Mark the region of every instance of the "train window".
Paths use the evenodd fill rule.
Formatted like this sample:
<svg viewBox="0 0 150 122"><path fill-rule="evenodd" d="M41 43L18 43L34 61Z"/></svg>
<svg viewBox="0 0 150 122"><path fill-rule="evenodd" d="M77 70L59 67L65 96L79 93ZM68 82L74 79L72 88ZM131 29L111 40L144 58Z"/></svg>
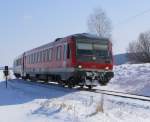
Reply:
<svg viewBox="0 0 150 122"><path fill-rule="evenodd" d="M34 54L32 54L32 63L33 65L34 58Z"/></svg>
<svg viewBox="0 0 150 122"><path fill-rule="evenodd" d="M31 62L31 56L29 54L29 65Z"/></svg>
<svg viewBox="0 0 150 122"><path fill-rule="evenodd" d="M57 46L56 58L56 60L61 60L61 46L59 46L58 48Z"/></svg>
<svg viewBox="0 0 150 122"><path fill-rule="evenodd" d="M29 59L29 65L30 63L30 55L27 57L29 57L28 61Z"/></svg>
<svg viewBox="0 0 150 122"><path fill-rule="evenodd" d="M27 64L29 64L29 54L27 57Z"/></svg>
<svg viewBox="0 0 150 122"><path fill-rule="evenodd" d="M34 54L32 54L32 65L34 62Z"/></svg>
<svg viewBox="0 0 150 122"><path fill-rule="evenodd" d="M24 60L25 62L23 63L27 64L27 56L25 56Z"/></svg>
<svg viewBox="0 0 150 122"><path fill-rule="evenodd" d="M42 62L42 50L40 53L40 62Z"/></svg>
<svg viewBox="0 0 150 122"><path fill-rule="evenodd" d="M34 53L34 58L33 63L36 63L36 53Z"/></svg>
<svg viewBox="0 0 150 122"><path fill-rule="evenodd" d="M36 63L38 63L38 56L39 56L37 51Z"/></svg>
<svg viewBox="0 0 150 122"><path fill-rule="evenodd" d="M28 56L26 56L26 64L28 64Z"/></svg>
<svg viewBox="0 0 150 122"><path fill-rule="evenodd" d="M32 63L34 64L34 61L35 57L34 59L35 55L33 52L33 59Z"/></svg>
<svg viewBox="0 0 150 122"><path fill-rule="evenodd" d="M32 57L31 59L32 56L30 54L30 65L31 63Z"/></svg>
<svg viewBox="0 0 150 122"><path fill-rule="evenodd" d="M47 57L46 55L46 60L49 61L49 50L51 49L47 49L46 53Z"/></svg>
<svg viewBox="0 0 150 122"><path fill-rule="evenodd" d="M64 45L63 58L65 61L67 58L67 45Z"/></svg>
<svg viewBox="0 0 150 122"><path fill-rule="evenodd" d="M36 63L38 63L38 51L36 54Z"/></svg>
<svg viewBox="0 0 150 122"><path fill-rule="evenodd" d="M38 56L39 56L37 51L36 63L38 63Z"/></svg>
<svg viewBox="0 0 150 122"><path fill-rule="evenodd" d="M47 61L45 60L46 58L46 52L45 54L46 51L44 49L43 54L43 62Z"/></svg>
<svg viewBox="0 0 150 122"><path fill-rule="evenodd" d="M32 55L31 53L30 60L30 64L32 64Z"/></svg>
<svg viewBox="0 0 150 122"><path fill-rule="evenodd" d="M88 43L90 44L86 43L77 43L77 48L80 50L92 50L93 49L92 44Z"/></svg>
<svg viewBox="0 0 150 122"><path fill-rule="evenodd" d="M37 53L35 53L35 63L37 63Z"/></svg>
<svg viewBox="0 0 150 122"><path fill-rule="evenodd" d="M16 63L16 67L17 65L17 59L15 63Z"/></svg>
<svg viewBox="0 0 150 122"><path fill-rule="evenodd" d="M37 63L37 53L35 53L35 63Z"/></svg>
<svg viewBox="0 0 150 122"><path fill-rule="evenodd" d="M47 49L43 52L45 52L45 62L47 62Z"/></svg>
<svg viewBox="0 0 150 122"><path fill-rule="evenodd" d="M31 54L31 64L33 64L33 54Z"/></svg>
<svg viewBox="0 0 150 122"><path fill-rule="evenodd" d="M44 62L44 51L42 51L42 62Z"/></svg>
<svg viewBox="0 0 150 122"><path fill-rule="evenodd" d="M69 44L67 44L67 59L71 58L70 57L71 52Z"/></svg>
<svg viewBox="0 0 150 122"><path fill-rule="evenodd" d="M46 52L46 60L48 63L49 59L49 49L47 49Z"/></svg>
<svg viewBox="0 0 150 122"><path fill-rule="evenodd" d="M16 66L22 65L21 64L21 59L17 59L16 62Z"/></svg>
<svg viewBox="0 0 150 122"><path fill-rule="evenodd" d="M99 50L107 50L108 49L108 45L96 44L93 45L94 49Z"/></svg>
<svg viewBox="0 0 150 122"><path fill-rule="evenodd" d="M38 64L40 61L40 52L38 52Z"/></svg>
<svg viewBox="0 0 150 122"><path fill-rule="evenodd" d="M51 61L52 59L52 49L48 49L47 54L47 61Z"/></svg>

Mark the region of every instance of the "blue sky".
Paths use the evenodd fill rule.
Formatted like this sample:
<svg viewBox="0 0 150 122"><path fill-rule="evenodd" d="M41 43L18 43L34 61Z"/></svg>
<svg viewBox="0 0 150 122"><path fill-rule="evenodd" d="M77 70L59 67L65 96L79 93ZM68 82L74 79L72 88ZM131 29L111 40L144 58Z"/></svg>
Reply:
<svg viewBox="0 0 150 122"><path fill-rule="evenodd" d="M129 21L125 21L129 18L143 11L150 9L150 1L148 0L88 0L30 0L0 0L0 66L5 65L12 65L13 59L18 55L25 51L41 45L52 41L58 37L63 37L71 34L78 33L87 32L87 19L89 15L93 12L93 9L100 7L105 10L108 16L111 20L113 25L112 39L114 44L113 49L114 54L117 54L125 52L128 44L131 40L136 40L140 32L144 32L145 31L150 30L150 11L136 18Z"/></svg>

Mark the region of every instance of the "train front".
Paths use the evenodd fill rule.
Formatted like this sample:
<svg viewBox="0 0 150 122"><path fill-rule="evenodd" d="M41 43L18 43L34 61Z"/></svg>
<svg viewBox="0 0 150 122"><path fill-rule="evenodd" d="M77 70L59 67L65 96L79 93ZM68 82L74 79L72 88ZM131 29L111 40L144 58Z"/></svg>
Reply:
<svg viewBox="0 0 150 122"><path fill-rule="evenodd" d="M113 66L113 61L112 50L112 46L111 42L107 39L96 38L83 36L80 36L75 38L76 42L76 78L80 79L81 82L78 84L88 86L90 89L92 86L101 85L106 85L114 75L113 70L112 72Z"/></svg>

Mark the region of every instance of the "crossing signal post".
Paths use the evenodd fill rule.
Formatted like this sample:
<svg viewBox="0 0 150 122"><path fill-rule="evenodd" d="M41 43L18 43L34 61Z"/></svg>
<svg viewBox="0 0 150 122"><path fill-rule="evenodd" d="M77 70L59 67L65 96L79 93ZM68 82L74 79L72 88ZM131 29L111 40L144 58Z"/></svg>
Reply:
<svg viewBox="0 0 150 122"><path fill-rule="evenodd" d="M5 66L4 68L4 72L3 70L6 80L6 89L7 87L7 82L9 73L8 66Z"/></svg>

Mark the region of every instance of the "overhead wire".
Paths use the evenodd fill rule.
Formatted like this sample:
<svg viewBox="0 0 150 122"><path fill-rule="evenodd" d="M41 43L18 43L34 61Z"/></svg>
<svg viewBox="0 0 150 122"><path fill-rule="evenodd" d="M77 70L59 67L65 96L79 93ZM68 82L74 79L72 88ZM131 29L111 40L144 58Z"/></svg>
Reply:
<svg viewBox="0 0 150 122"><path fill-rule="evenodd" d="M116 25L116 26L120 26L128 23L128 22L132 21L140 16L141 16L149 12L150 12L150 8L148 9L143 11L128 18L117 24Z"/></svg>

